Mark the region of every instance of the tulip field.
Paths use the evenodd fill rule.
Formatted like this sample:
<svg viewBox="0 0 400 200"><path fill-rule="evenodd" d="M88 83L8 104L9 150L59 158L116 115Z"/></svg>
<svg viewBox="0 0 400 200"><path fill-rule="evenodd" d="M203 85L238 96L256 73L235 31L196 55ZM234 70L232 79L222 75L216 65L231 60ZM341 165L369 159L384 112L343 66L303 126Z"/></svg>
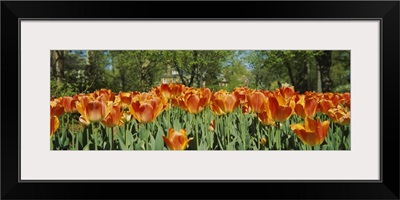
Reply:
<svg viewBox="0 0 400 200"><path fill-rule="evenodd" d="M273 91L257 90L245 87L238 87L231 91L220 90L212 91L208 88L193 88L180 84L170 83L153 87L152 91L144 92L121 92L115 93L108 89L102 89L86 94L77 94L73 96L52 97L50 101L50 150L57 150L350 150L350 93L327 93L307 92L300 94L293 86L285 85Z"/></svg>

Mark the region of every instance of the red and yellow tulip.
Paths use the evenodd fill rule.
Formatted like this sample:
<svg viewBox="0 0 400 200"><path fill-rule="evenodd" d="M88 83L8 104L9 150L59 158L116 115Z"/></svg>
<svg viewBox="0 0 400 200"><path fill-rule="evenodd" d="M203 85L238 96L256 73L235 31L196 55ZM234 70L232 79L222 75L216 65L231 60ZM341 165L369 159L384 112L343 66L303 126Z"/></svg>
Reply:
<svg viewBox="0 0 400 200"><path fill-rule="evenodd" d="M305 118L305 123L303 124L293 124L290 126L291 128L300 139L302 142L308 145L313 146L320 145L325 139L326 138L329 127L330 121L325 121L321 123L320 118L316 121L308 117Z"/></svg>
<svg viewBox="0 0 400 200"><path fill-rule="evenodd" d="M76 107L78 111L81 115L79 119L80 122L86 125L89 125L91 121L92 122L99 122L103 120L108 114L109 113L113 103L112 101L106 101L106 99L105 98L101 98L92 100L88 97L84 96L79 99L81 100L76 102Z"/></svg>
<svg viewBox="0 0 400 200"><path fill-rule="evenodd" d="M210 106L214 114L219 115L230 113L232 113L238 106L240 102L240 101L239 97L234 94L236 93L230 93L224 90L220 90L212 95L210 103Z"/></svg>
<svg viewBox="0 0 400 200"><path fill-rule="evenodd" d="M291 116L294 111L295 104L293 99L285 100L281 95L275 94L277 95L268 97L268 111L267 109L268 114L271 118L273 120L277 122L282 122L286 120Z"/></svg>
<svg viewBox="0 0 400 200"><path fill-rule="evenodd" d="M58 117L64 113L63 107L62 107L60 103L57 103L53 101L51 101L50 106L50 136L51 138L59 127L59 121Z"/></svg>
<svg viewBox="0 0 400 200"><path fill-rule="evenodd" d="M310 96L300 95L300 99L296 102L295 106L295 110L296 114L302 118L311 117L312 119L316 113L318 105L318 100L312 96Z"/></svg>
<svg viewBox="0 0 400 200"><path fill-rule="evenodd" d="M333 108L328 111L328 115L333 122L343 125L349 125L350 123L350 111L347 111L349 110L343 108L342 106L338 105L338 107L337 108Z"/></svg>
<svg viewBox="0 0 400 200"><path fill-rule="evenodd" d="M183 110L187 110L189 113L193 114L197 114L201 112L206 106L210 101L212 94L209 88L200 88L196 90L192 88L190 88L186 90L186 91L183 95L179 97L178 101L180 106Z"/></svg>
<svg viewBox="0 0 400 200"><path fill-rule="evenodd" d="M124 112L122 111L120 106L117 104L113 104L111 108L109 113L108 114L102 121L103 124L107 127L111 127L118 126L122 125L122 123L121 119Z"/></svg>
<svg viewBox="0 0 400 200"><path fill-rule="evenodd" d="M73 97L66 96L62 97L62 104L64 108L64 112L68 113L75 112L76 112L76 106L75 106L77 101L78 101L77 97Z"/></svg>
<svg viewBox="0 0 400 200"><path fill-rule="evenodd" d="M129 110L132 115L141 123L148 123L153 122L162 111L166 108L167 104L167 100L164 98L157 96L153 93L140 93L132 99L132 101L129 107Z"/></svg>
<svg viewBox="0 0 400 200"><path fill-rule="evenodd" d="M267 98L262 92L258 91L255 91L247 95L247 99L248 105L250 108L252 112L259 113L265 112L266 106L266 102Z"/></svg>
<svg viewBox="0 0 400 200"><path fill-rule="evenodd" d="M170 128L168 132L168 137L163 136L163 139L165 143L170 150L185 150L188 144L193 138L187 138L187 134L185 129L182 129L178 132L176 131L172 128Z"/></svg>

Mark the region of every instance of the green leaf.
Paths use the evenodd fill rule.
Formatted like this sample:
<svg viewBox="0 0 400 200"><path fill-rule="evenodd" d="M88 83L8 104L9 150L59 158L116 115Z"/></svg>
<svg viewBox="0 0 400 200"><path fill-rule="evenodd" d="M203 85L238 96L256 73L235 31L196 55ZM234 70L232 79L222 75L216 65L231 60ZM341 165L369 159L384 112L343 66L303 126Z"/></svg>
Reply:
<svg viewBox="0 0 400 200"><path fill-rule="evenodd" d="M157 136L156 134L155 143L155 150L162 150L164 146L164 143L162 135L163 137L164 135L163 131L160 126L159 128L158 126Z"/></svg>
<svg viewBox="0 0 400 200"><path fill-rule="evenodd" d="M150 134L150 142L149 146L150 144L150 149L153 150L155 150L155 139L152 134L151 136Z"/></svg>
<svg viewBox="0 0 400 200"><path fill-rule="evenodd" d="M135 150L144 150L145 148L145 142L143 140L139 140L138 143L135 144Z"/></svg>
<svg viewBox="0 0 400 200"><path fill-rule="evenodd" d="M180 131L179 130L181 129L181 125L178 119L174 119L173 126L174 126L174 130Z"/></svg>
<svg viewBox="0 0 400 200"><path fill-rule="evenodd" d="M119 143L120 146L122 150L128 150L128 149L125 144L125 142L122 136L120 135L122 134L118 134L117 136Z"/></svg>
<svg viewBox="0 0 400 200"><path fill-rule="evenodd" d="M147 140L150 134L149 135L149 131L142 127L139 131L140 138L144 140Z"/></svg>
<svg viewBox="0 0 400 200"><path fill-rule="evenodd" d="M128 146L132 146L134 141L134 139L132 133L128 131L127 134L126 132Z"/></svg>

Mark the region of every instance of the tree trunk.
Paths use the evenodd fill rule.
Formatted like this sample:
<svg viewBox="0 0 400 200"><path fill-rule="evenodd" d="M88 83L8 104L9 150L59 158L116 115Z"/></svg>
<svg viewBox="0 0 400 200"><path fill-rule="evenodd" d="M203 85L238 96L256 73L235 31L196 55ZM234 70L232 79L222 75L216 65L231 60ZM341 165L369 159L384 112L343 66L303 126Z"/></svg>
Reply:
<svg viewBox="0 0 400 200"><path fill-rule="evenodd" d="M317 87L316 92L322 92L321 81L321 75L318 65L317 66Z"/></svg>
<svg viewBox="0 0 400 200"><path fill-rule="evenodd" d="M298 86L295 81L294 78L292 70L289 63L286 62L285 64L287 68L288 72L291 82L295 89L299 87Z"/></svg>
<svg viewBox="0 0 400 200"><path fill-rule="evenodd" d="M194 57L194 64L192 66L191 76L190 78L189 85L187 86L191 87L193 85L194 79L196 75L196 71L198 67L198 62L197 64L198 58L198 51L195 50L193 53Z"/></svg>
<svg viewBox="0 0 400 200"><path fill-rule="evenodd" d="M55 54L56 61L55 65L56 71L57 82L58 86L61 86L63 77L64 75L63 62L64 64L64 51L56 51L56 56Z"/></svg>
<svg viewBox="0 0 400 200"><path fill-rule="evenodd" d="M331 59L332 55L332 51L323 51L321 55L316 56L316 60L317 60L319 66L319 70L321 75L321 82L322 92L328 92L332 91L332 85L333 85L332 81L330 77L330 68L332 64L332 60Z"/></svg>

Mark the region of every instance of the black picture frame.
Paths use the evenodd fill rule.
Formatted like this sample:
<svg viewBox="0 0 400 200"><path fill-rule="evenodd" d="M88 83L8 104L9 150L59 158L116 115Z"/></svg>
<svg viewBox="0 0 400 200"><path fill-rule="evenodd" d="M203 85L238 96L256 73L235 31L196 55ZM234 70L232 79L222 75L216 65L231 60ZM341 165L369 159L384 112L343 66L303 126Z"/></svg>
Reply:
<svg viewBox="0 0 400 200"><path fill-rule="evenodd" d="M250 2L228 1L213 2L209 1L197 2L187 2L179 1L171 2L161 1L157 2L119 1L115 2L97 1L88 1L84 2L76 1L1 1L1 8L1 142L1 199L82 199L86 198L99 199L117 199L124 198L128 199L167 198L210 198L247 199L251 198L272 199L399 199L399 65L399 1L258 1ZM21 110L20 105L19 54L20 50L19 37L19 23L21 18L28 19L173 19L191 20L202 19L208 20L219 19L333 19L339 20L360 19L381 19L381 72L380 95L381 159L381 181L334 182L306 181L180 181L105 182L99 183L95 181L31 182L19 182L19 143L18 133L20 129L19 117ZM156 191L152 193L143 192L149 187ZM66 163L53 163L51 168Z"/></svg>

